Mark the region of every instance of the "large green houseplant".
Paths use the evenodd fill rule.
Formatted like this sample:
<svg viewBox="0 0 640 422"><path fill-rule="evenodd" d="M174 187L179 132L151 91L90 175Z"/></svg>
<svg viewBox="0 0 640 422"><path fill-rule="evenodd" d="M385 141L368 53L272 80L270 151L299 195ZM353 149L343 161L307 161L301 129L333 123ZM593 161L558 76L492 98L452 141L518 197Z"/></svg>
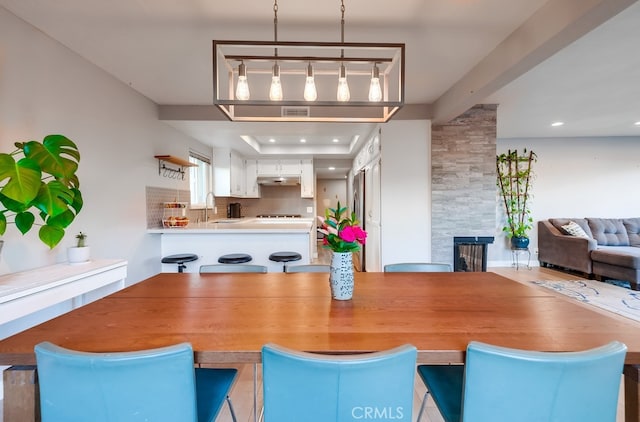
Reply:
<svg viewBox="0 0 640 422"><path fill-rule="evenodd" d="M80 154L75 143L63 135L47 135L42 142L35 141L19 142L14 143L16 149L10 153L0 153L0 235L4 235L8 224L13 223L22 234L26 234L35 225L39 225L39 239L51 248L55 247L64 237L66 227L70 225L83 206L83 201L76 173L80 159ZM35 213L39 215L41 222L37 223Z"/></svg>
<svg viewBox="0 0 640 422"><path fill-rule="evenodd" d="M506 223L503 230L511 240L513 248L526 248L529 242L528 233L533 227L533 220L531 215L530 207L532 175L532 164L538 158L534 152L525 150L520 155L516 149L496 156L497 174L497 182L505 208L506 216Z"/></svg>

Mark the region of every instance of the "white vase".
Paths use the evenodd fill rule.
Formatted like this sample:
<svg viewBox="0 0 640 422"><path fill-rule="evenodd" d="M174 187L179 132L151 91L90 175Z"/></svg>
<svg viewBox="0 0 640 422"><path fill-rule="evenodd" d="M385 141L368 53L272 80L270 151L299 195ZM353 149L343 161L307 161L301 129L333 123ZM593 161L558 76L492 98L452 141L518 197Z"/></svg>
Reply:
<svg viewBox="0 0 640 422"><path fill-rule="evenodd" d="M352 252L333 252L332 256L330 274L330 281L332 298L338 300L347 300L352 299L354 287L354 276L352 258Z"/></svg>
<svg viewBox="0 0 640 422"><path fill-rule="evenodd" d="M78 264L88 262L90 258L90 246L85 246L83 247L69 247L67 250L67 255L69 264Z"/></svg>

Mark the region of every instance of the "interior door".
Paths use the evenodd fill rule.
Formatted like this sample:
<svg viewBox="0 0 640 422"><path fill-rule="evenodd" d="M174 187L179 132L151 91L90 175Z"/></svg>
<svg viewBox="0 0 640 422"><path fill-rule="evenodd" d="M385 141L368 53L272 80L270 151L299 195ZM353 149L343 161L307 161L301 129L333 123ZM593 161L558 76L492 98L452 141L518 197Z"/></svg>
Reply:
<svg viewBox="0 0 640 422"><path fill-rule="evenodd" d="M381 164L380 159L376 159L365 172L365 212L365 224L367 235L366 247L365 252L366 271L375 272L382 271L381 254L381 205L380 201L381 185L381 176L380 178Z"/></svg>

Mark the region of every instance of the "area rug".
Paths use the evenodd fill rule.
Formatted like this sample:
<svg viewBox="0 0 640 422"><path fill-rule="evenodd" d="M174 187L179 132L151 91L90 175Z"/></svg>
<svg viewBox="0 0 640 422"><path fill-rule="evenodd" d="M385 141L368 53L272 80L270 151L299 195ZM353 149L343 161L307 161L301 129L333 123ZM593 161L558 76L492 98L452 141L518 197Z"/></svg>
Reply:
<svg viewBox="0 0 640 422"><path fill-rule="evenodd" d="M598 307L614 313L640 322L640 291L635 291L607 283L600 282L595 280L577 279L578 280L531 281L531 283L550 289L572 298Z"/></svg>

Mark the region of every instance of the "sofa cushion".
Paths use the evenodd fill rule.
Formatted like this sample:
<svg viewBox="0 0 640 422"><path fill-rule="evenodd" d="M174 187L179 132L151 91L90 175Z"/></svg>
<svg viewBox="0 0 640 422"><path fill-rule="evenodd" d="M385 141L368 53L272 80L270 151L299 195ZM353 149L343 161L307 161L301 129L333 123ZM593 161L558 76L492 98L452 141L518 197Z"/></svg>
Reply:
<svg viewBox="0 0 640 422"><path fill-rule="evenodd" d="M561 233L565 234L569 234L562 226L566 225L573 221L581 227L588 237L593 238L590 228L586 219L582 218L550 218L549 221L552 225L558 229Z"/></svg>
<svg viewBox="0 0 640 422"><path fill-rule="evenodd" d="M631 246L640 246L640 218L626 218L622 220L627 232L629 238L629 242Z"/></svg>
<svg viewBox="0 0 640 422"><path fill-rule="evenodd" d="M573 221L571 221L571 222L567 224L562 226L562 230L563 228L568 234L576 237L580 237L587 238L589 237L585 231L578 224Z"/></svg>
<svg viewBox="0 0 640 422"><path fill-rule="evenodd" d="M616 247L601 247L591 252L591 257L594 262L600 262L628 268L640 269L640 248L629 246L620 246Z"/></svg>
<svg viewBox="0 0 640 422"><path fill-rule="evenodd" d="M599 246L630 246L629 238L625 227L621 219L607 218L586 218L591 231L592 235L597 241Z"/></svg>

